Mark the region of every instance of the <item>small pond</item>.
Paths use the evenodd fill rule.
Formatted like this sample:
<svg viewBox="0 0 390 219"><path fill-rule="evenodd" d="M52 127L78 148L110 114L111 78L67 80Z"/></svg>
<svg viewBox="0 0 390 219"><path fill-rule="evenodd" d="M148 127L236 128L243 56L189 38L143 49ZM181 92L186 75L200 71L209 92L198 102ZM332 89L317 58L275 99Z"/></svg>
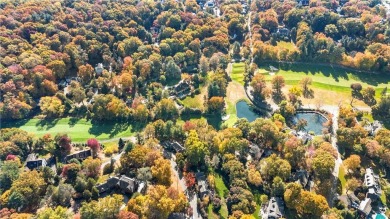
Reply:
<svg viewBox="0 0 390 219"><path fill-rule="evenodd" d="M238 101L236 104L237 117L240 118L245 118L250 122L251 122L262 116L260 113L256 112L255 111L246 101Z"/></svg>
<svg viewBox="0 0 390 219"><path fill-rule="evenodd" d="M303 119L307 121L307 126L305 126L305 130L309 132L312 131L316 134L314 135L321 135L324 127L323 124L328 120L321 115L317 113L311 112L299 112L294 116L293 121L296 124L299 119Z"/></svg>

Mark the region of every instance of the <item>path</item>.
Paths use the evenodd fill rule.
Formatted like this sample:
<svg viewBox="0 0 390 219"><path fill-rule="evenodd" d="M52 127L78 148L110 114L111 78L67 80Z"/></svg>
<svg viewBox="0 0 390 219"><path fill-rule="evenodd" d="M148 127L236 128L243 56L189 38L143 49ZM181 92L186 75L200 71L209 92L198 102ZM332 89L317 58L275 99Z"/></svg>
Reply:
<svg viewBox="0 0 390 219"><path fill-rule="evenodd" d="M119 160L124 153L124 151L123 151L118 154L113 156L107 161L103 163L102 163L101 167L104 168L104 166L111 163L111 158L115 160L115 162ZM133 136L129 137L121 138L126 141L129 140L130 140L135 143L136 142L136 138ZM111 139L109 140L99 141L99 143L103 143L116 140L117 139ZM119 137L117 140L119 141Z"/></svg>
<svg viewBox="0 0 390 219"><path fill-rule="evenodd" d="M175 161L176 159L175 155L173 154L171 154L171 160L170 158L172 172L173 172L175 176L178 180L178 184L177 186L181 188L183 192L185 192L189 200L190 205L193 210L193 214L191 218L192 219L203 219L200 214L197 207L197 196L196 192L191 198L186 192L187 190L187 186L185 185L184 176L181 180L180 178L177 165Z"/></svg>
<svg viewBox="0 0 390 219"><path fill-rule="evenodd" d="M248 19L247 24L249 36L250 48L250 62L252 65L253 61L253 46L252 39L251 24L251 16L252 12L249 12L248 15Z"/></svg>

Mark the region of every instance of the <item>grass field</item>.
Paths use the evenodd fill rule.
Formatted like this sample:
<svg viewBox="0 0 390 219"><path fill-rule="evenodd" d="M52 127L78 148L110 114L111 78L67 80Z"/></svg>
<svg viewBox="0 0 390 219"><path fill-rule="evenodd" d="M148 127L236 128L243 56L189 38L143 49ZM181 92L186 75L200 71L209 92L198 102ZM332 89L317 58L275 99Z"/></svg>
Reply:
<svg viewBox="0 0 390 219"><path fill-rule="evenodd" d="M344 194L346 190L346 185L345 172L344 167L341 165L339 168L339 173L338 177L341 183L342 189L342 194Z"/></svg>
<svg viewBox="0 0 390 219"><path fill-rule="evenodd" d="M229 191L224 182L222 178L219 174L215 174L215 184L216 190L219 196L220 196L222 200L224 200L224 193L229 192ZM228 210L225 202L224 201L221 202L223 203L222 205L220 211L219 209L219 214L221 218L228 218Z"/></svg>
<svg viewBox="0 0 390 219"><path fill-rule="evenodd" d="M126 123L105 124L99 124L93 123L85 119L65 118L49 121L47 120L31 119L14 123L2 124L2 128L12 127L19 128L28 132L35 134L35 136L41 137L45 134L49 133L54 136L58 133L67 133L71 138L73 142L84 142L90 138L96 138L99 140L107 140L112 138L127 137L132 135L133 133L130 125Z"/></svg>
<svg viewBox="0 0 390 219"><path fill-rule="evenodd" d="M242 85L244 85L244 79L245 67L245 63L241 63L243 62L239 63L233 63L232 65L232 69L231 76L232 80L237 82L241 84Z"/></svg>
<svg viewBox="0 0 390 219"><path fill-rule="evenodd" d="M195 97L187 96L184 100L180 101L184 104L184 106L191 108L196 108L203 109L204 107L204 96L207 95L207 86L202 86L204 87L200 88L201 93L197 95L193 96Z"/></svg>

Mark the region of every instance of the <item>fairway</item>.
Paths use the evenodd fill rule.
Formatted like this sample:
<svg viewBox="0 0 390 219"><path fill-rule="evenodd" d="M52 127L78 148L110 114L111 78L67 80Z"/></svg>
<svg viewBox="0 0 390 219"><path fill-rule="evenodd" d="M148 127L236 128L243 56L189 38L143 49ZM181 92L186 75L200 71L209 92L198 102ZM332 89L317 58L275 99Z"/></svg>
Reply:
<svg viewBox="0 0 390 219"><path fill-rule="evenodd" d="M53 136L59 133L64 133L68 134L71 138L73 142L84 142L90 138L95 138L99 140L107 140L112 138L127 137L131 136L133 134L131 128L128 123L124 123L106 124L108 123L101 124L93 123L85 119L65 118L51 121L37 119L33 119L11 123L2 124L2 128L10 128L12 127L19 128L28 132L36 135L34 136L40 137L45 134L49 133Z"/></svg>
<svg viewBox="0 0 390 219"><path fill-rule="evenodd" d="M241 85L245 85L244 84L245 63L241 63L243 62L239 63L233 63L232 66L231 78L232 80L237 82L241 84Z"/></svg>

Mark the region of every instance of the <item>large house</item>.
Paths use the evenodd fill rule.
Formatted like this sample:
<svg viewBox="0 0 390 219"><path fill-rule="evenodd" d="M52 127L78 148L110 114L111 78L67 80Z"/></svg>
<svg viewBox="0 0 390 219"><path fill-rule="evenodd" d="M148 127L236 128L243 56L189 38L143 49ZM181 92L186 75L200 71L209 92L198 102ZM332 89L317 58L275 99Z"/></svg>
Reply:
<svg viewBox="0 0 390 219"><path fill-rule="evenodd" d="M262 219L276 219L283 218L284 210L284 206L283 201L281 198L277 197L271 197L268 203L268 204L263 205L260 212L261 214Z"/></svg>
<svg viewBox="0 0 390 219"><path fill-rule="evenodd" d="M359 208L358 210L363 214L366 216L369 215L372 209L371 202L372 202L370 198L366 198L360 203Z"/></svg>
<svg viewBox="0 0 390 219"><path fill-rule="evenodd" d="M375 120L374 122L365 126L364 125L364 129L368 132L369 135L374 136L375 136L378 131L382 128L382 125L379 121Z"/></svg>
<svg viewBox="0 0 390 219"><path fill-rule="evenodd" d="M162 143L162 145L164 148L174 150L176 153L183 152L185 149L181 144L176 141L166 141Z"/></svg>
<svg viewBox="0 0 390 219"><path fill-rule="evenodd" d="M249 146L249 151L248 158L246 159L251 160L259 160L262 156L264 152L264 149L261 148L257 145L253 143L252 142Z"/></svg>
<svg viewBox="0 0 390 219"><path fill-rule="evenodd" d="M118 189L123 193L131 194L135 192L139 192L141 193L145 190L145 185L146 184L137 182L135 179L122 175L121 177L115 176L116 177L111 177L104 183L97 185L96 188L98 189L99 193L109 192L113 190L114 189Z"/></svg>
<svg viewBox="0 0 390 219"><path fill-rule="evenodd" d="M290 179L291 181L299 183L304 189L310 191L314 184L314 182L310 179L310 175L309 175L308 171L302 169L294 172L292 172Z"/></svg>
<svg viewBox="0 0 390 219"><path fill-rule="evenodd" d="M30 169L31 170L42 167L45 167L47 164L46 160L41 158L39 158L35 155L37 154L29 154L26 161L26 167Z"/></svg>
<svg viewBox="0 0 390 219"><path fill-rule="evenodd" d="M91 156L92 156L92 152L91 149L87 148L89 149L87 149L80 151L74 153L66 156L65 159L66 163L67 162L72 159L74 158L79 160L83 160Z"/></svg>
<svg viewBox="0 0 390 219"><path fill-rule="evenodd" d="M178 83L178 84L174 86L173 91L172 93L180 99L184 98L185 97L190 94L191 90L191 87L190 82L184 81L183 80Z"/></svg>
<svg viewBox="0 0 390 219"><path fill-rule="evenodd" d="M364 186L366 186L368 188L367 197L375 200L376 198L380 197L381 194L381 190L379 180L379 176L375 175L372 169L373 168L367 168L366 171L364 178Z"/></svg>
<svg viewBox="0 0 390 219"><path fill-rule="evenodd" d="M206 181L206 177L204 173L202 172L197 172L195 175L196 180L198 185L199 193L200 198L202 199L206 196L210 194L210 192L208 188L208 185Z"/></svg>

